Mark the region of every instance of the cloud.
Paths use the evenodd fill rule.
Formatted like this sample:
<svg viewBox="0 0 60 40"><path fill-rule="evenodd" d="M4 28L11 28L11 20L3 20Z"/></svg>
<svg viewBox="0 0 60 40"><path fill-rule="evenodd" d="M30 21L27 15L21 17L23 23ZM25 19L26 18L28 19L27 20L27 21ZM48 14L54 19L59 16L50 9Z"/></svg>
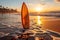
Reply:
<svg viewBox="0 0 60 40"><path fill-rule="evenodd" d="M55 0L56 3L60 3L60 0Z"/></svg>

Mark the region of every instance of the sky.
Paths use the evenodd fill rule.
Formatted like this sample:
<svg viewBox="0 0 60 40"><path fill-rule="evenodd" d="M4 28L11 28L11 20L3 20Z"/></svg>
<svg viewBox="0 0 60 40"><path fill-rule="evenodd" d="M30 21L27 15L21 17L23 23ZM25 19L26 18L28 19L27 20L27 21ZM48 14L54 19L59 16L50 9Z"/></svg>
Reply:
<svg viewBox="0 0 60 40"><path fill-rule="evenodd" d="M29 11L31 12L35 12L37 7L40 7L41 10L46 11L60 11L60 0L0 0L0 5L1 5L5 7L16 9L20 11L21 9L22 3L25 2L28 7Z"/></svg>

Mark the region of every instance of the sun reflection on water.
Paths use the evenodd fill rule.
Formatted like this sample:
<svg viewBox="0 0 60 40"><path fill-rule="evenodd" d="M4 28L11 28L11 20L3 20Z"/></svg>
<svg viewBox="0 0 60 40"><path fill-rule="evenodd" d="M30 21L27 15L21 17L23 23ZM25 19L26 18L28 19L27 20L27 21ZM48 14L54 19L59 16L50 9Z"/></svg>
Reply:
<svg viewBox="0 0 60 40"><path fill-rule="evenodd" d="M42 24L41 19L41 17L39 16L37 16L37 24L40 25Z"/></svg>

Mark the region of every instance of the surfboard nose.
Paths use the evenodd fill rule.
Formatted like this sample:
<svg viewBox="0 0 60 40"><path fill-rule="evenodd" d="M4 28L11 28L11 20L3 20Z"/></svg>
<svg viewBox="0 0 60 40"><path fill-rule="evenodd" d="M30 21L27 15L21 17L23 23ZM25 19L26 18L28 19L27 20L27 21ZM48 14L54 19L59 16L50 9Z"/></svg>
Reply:
<svg viewBox="0 0 60 40"><path fill-rule="evenodd" d="M30 25L29 27L29 16L28 9L25 3L26 2L23 2L21 10L21 16L22 24L24 29L29 29Z"/></svg>

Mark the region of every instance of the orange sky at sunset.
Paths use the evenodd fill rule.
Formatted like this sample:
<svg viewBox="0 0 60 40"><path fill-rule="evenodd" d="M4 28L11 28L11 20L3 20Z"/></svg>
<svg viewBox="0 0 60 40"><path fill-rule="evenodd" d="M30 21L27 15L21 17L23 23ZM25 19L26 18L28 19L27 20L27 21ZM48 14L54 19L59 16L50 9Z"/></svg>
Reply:
<svg viewBox="0 0 60 40"><path fill-rule="evenodd" d="M0 0L0 5L2 5L2 6L14 9L17 9L20 13L21 9L22 3L25 2L29 10L29 12L40 12L53 11L60 11L60 0Z"/></svg>
<svg viewBox="0 0 60 40"><path fill-rule="evenodd" d="M45 6L41 5L43 6L37 6L30 8L29 7L29 12L43 12L54 11L59 11L60 9L60 7L56 6Z"/></svg>
<svg viewBox="0 0 60 40"><path fill-rule="evenodd" d="M42 5L42 4L26 4L28 6L29 12L49 12L49 11L60 11L60 5L58 6L57 5L55 6L55 5L52 5L50 4L50 5ZM20 9L18 9L18 11L21 11L21 8ZM51 5L51 6L50 6Z"/></svg>

